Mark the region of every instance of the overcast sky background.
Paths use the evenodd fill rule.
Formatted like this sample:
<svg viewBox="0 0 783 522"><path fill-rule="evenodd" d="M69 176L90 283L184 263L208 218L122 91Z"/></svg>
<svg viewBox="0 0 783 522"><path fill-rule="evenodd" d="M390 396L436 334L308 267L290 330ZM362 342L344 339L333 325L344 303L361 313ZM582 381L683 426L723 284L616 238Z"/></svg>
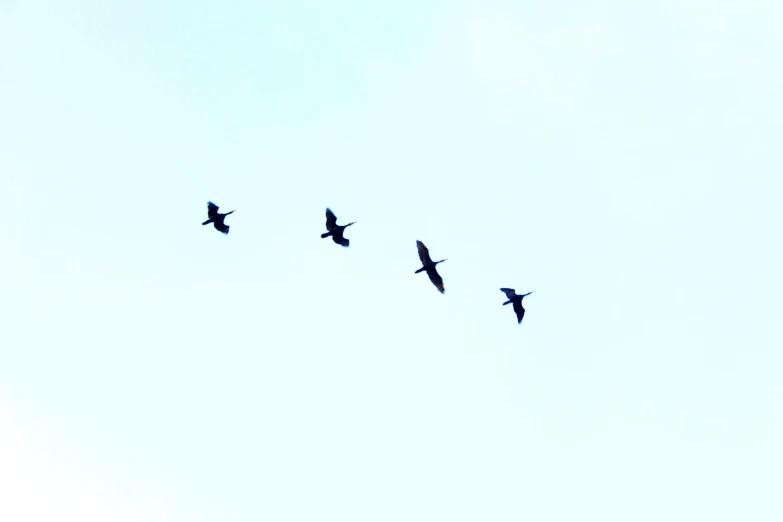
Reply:
<svg viewBox="0 0 783 522"><path fill-rule="evenodd" d="M0 189L5 207L0 237L0 516L5 521L575 521L778 521L783 519L783 341L780 210L783 122L783 5L769 1L574 2L434 1L233 2L0 0ZM415 240L427 243L447 286L443 296L420 273ZM349 228L350 249L320 238L328 205ZM229 211L229 236L202 225L208 199ZM528 291L526 320L519 326L499 287Z"/></svg>

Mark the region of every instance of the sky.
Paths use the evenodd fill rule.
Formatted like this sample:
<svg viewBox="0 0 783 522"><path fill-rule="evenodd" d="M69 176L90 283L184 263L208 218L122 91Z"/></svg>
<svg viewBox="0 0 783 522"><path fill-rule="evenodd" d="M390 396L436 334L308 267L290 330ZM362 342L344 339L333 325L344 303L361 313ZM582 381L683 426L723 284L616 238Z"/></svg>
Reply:
<svg viewBox="0 0 783 522"><path fill-rule="evenodd" d="M1 0L0 5L0 188L5 208L0 244L0 515L3 521L520 521L777 521L783 519L783 342L780 211L783 121L783 6L772 1L530 2L501 1L291 2ZM446 283L444 296L420 273L415 240L426 243ZM327 206L349 227L347 250L321 237ZM209 199L228 212L229 235L201 226ZM518 325L500 287L527 292L525 321Z"/></svg>

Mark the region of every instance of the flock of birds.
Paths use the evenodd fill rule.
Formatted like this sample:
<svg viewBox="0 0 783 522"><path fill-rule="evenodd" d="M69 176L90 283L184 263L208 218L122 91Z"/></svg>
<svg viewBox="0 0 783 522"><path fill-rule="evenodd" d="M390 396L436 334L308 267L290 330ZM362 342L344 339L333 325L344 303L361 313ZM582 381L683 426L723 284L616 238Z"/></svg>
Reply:
<svg viewBox="0 0 783 522"><path fill-rule="evenodd" d="M447 260L433 261L426 246L421 241L417 240L417 247L422 266L414 273L426 272L434 285L441 293L445 293L443 279L437 271L436 265ZM356 223L355 221L342 225L338 225L336 215L327 207L326 212L326 226L327 232L321 234L321 238L331 237L335 243L347 248L351 242L343 236L346 228ZM225 224L225 217L235 212L235 210L225 213L218 213L219 207L212 202L208 202L208 219L201 224L206 225L212 223L217 230L224 234L228 234L230 227ZM507 300L503 305L512 304L519 324L525 315L525 310L522 304L523 298L534 292L519 295L513 288L501 288L500 290L505 293Z"/></svg>

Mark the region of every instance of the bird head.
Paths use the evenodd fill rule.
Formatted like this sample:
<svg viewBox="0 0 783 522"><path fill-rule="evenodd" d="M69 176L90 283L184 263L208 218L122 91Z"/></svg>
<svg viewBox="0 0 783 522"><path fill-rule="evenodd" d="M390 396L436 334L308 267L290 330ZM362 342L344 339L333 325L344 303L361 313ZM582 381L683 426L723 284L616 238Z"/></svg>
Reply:
<svg viewBox="0 0 783 522"><path fill-rule="evenodd" d="M346 226L350 226L356 223L355 221L353 222L351 222L346 225Z"/></svg>
<svg viewBox="0 0 783 522"><path fill-rule="evenodd" d="M236 210L232 210L227 214L234 214L232 213L236 212Z"/></svg>
<svg viewBox="0 0 783 522"><path fill-rule="evenodd" d="M447 261L447 259L443 259L439 261L436 263L441 263Z"/></svg>

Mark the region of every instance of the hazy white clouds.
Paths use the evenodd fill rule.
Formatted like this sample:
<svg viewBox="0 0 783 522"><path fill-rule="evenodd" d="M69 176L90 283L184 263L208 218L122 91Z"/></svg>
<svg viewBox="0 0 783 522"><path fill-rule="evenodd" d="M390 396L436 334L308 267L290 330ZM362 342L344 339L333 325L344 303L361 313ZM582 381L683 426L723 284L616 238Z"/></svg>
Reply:
<svg viewBox="0 0 783 522"><path fill-rule="evenodd" d="M591 65L616 52L619 43L617 34L611 27L603 25L588 25L573 29L534 30L520 19L495 16L476 20L470 24L468 34L470 56L477 78L499 95L514 95L524 91L561 106L571 106L580 90L584 89L589 79Z"/></svg>
<svg viewBox="0 0 783 522"><path fill-rule="evenodd" d="M0 133L0 192L7 193L0 265L7 277L1 293L0 408L0 521L306 521L427 520L471 521L782 520L774 486L781 467L779 289L779 111L765 83L780 51L771 2L760 13L737 3L583 3L395 4L392 9L355 1L321 8L312 3L222 2L163 2L71 11L50 0L35 0L0 23L0 97L6 101ZM444 267L445 297L417 274L416 238L450 261ZM320 238L327 205L345 220L358 220L348 250ZM201 225L209 199L237 211L228 237ZM534 290L523 325L517 325L498 288Z"/></svg>
<svg viewBox="0 0 783 522"><path fill-rule="evenodd" d="M98 471L83 457L64 451L64 447L55 440L56 436L39 427L30 429L13 416L4 403L0 399L0 510L3 520L17 522L40 522L44 521L75 522L133 522L170 520L170 514L157 498L141 498L138 491L126 488L120 493L118 488L112 487L113 479Z"/></svg>
<svg viewBox="0 0 783 522"><path fill-rule="evenodd" d="M728 81L745 91L753 91L755 97L763 93L780 101L783 91L783 77L779 65L783 55L783 33L779 30L783 23L783 3L763 0L749 1L725 0L719 1L688 0L670 2L669 7L676 21L687 29L683 49L686 59L701 72L714 79Z"/></svg>

